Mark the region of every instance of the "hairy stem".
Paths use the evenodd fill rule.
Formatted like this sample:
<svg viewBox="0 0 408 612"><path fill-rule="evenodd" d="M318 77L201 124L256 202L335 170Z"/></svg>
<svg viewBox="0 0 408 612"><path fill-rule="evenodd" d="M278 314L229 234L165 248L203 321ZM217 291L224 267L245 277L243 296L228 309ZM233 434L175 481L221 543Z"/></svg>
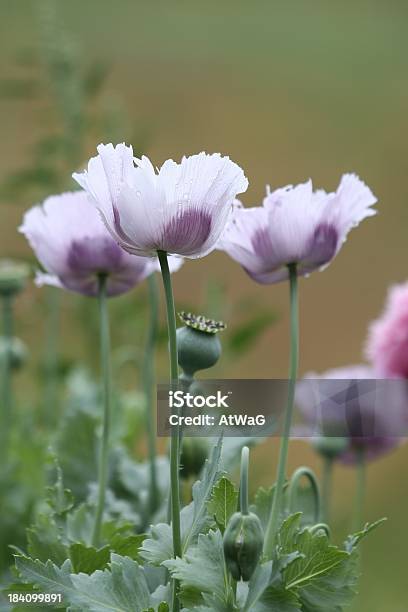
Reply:
<svg viewBox="0 0 408 612"><path fill-rule="evenodd" d="M325 523L329 523L330 519L330 507L332 490L333 470L333 457L324 457L323 460L322 483L322 507L321 520L325 522Z"/></svg>
<svg viewBox="0 0 408 612"><path fill-rule="evenodd" d="M154 387L154 368L155 348L157 339L158 327L158 294L155 274L153 273L147 278L150 310L150 320L145 349L144 370L145 394L146 421L150 478L149 495L149 514L152 515L157 510L159 498L157 480L156 455L156 440L154 428L153 410L154 400L153 385Z"/></svg>
<svg viewBox="0 0 408 612"><path fill-rule="evenodd" d="M57 405L58 397L58 349L59 305L59 290L53 287L49 287L46 292L47 304L46 341L45 354L45 373L46 377L45 384L43 421L48 424L56 422L58 409Z"/></svg>
<svg viewBox="0 0 408 612"><path fill-rule="evenodd" d="M249 459L249 449L247 446L243 446L241 454L241 461L240 484L240 510L243 515L248 515L249 511L248 490L248 481Z"/></svg>
<svg viewBox="0 0 408 612"><path fill-rule="evenodd" d="M272 558L275 542L276 534L279 527L279 523L285 479L290 433L294 406L294 399L298 368L299 348L298 311L298 304L297 277L296 264L290 264L288 267L289 271L290 293L290 358L287 405L285 413L284 426L281 441L275 488L272 505L266 532L264 546L264 556L268 559Z"/></svg>
<svg viewBox="0 0 408 612"><path fill-rule="evenodd" d="M173 426L171 432L170 461L171 514L171 518L173 542L173 551L174 557L182 557L180 514L179 462L179 441L180 437L179 426ZM178 382L178 363L175 310L171 279L166 252L162 251L158 251L158 255L161 269L166 302L169 343L170 371L170 380L172 387L177 388ZM173 583L172 612L178 612L179 608L178 586L175 580Z"/></svg>
<svg viewBox="0 0 408 612"><path fill-rule="evenodd" d="M109 442L111 416L112 388L110 356L110 334L107 304L106 285L107 279L105 275L99 276L99 288L98 292L99 304L100 330L100 347L101 369L103 384L103 419L102 438L100 446L98 485L98 494L94 528L92 536L92 544L97 548L100 543L101 528L104 509L108 476Z"/></svg>
<svg viewBox="0 0 408 612"><path fill-rule="evenodd" d="M355 498L353 522L353 531L357 531L363 528L364 520L364 503L366 484L366 464L363 450L356 451L357 459L356 473L357 477L357 482Z"/></svg>

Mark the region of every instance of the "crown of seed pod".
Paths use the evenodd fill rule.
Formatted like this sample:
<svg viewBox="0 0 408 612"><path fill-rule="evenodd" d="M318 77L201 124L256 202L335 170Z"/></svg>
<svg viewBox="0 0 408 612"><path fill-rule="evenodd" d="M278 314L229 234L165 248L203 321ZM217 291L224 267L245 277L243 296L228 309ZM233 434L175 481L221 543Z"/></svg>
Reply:
<svg viewBox="0 0 408 612"><path fill-rule="evenodd" d="M178 363L185 373L192 377L196 371L212 367L219 360L221 353L221 344L217 334L220 331L224 330L226 326L223 322L219 322L200 315L194 315L190 313L180 312L179 316L185 325L177 330Z"/></svg>

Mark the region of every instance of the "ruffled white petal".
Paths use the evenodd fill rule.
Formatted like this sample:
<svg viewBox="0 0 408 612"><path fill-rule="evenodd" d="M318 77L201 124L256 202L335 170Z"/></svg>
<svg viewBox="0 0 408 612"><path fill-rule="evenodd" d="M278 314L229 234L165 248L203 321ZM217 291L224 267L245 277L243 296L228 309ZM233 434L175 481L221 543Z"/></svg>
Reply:
<svg viewBox="0 0 408 612"><path fill-rule="evenodd" d="M247 209L237 207L229 224L219 243L218 247L226 252L243 266L250 276L260 283L272 283L287 279L289 264L296 263L298 275L306 275L317 269L322 269L329 264L341 247L349 230L365 218L376 214L371 207L377 200L367 186L354 175L344 175L336 193L326 193L323 189L313 193L311 180L295 187L289 186L272 192L268 191L262 207Z"/></svg>
<svg viewBox="0 0 408 612"><path fill-rule="evenodd" d="M100 155L89 162L87 174L73 176L89 193L100 210L104 221L110 232L124 249L130 253L146 256L151 256L159 250L186 257L200 257L213 249L224 228L229 216L232 202L236 195L246 190L248 183L240 167L229 159L218 154L210 155L203 153L183 158L180 164L168 159L157 173L148 157L130 160L132 153L124 146L101 145L97 148Z"/></svg>

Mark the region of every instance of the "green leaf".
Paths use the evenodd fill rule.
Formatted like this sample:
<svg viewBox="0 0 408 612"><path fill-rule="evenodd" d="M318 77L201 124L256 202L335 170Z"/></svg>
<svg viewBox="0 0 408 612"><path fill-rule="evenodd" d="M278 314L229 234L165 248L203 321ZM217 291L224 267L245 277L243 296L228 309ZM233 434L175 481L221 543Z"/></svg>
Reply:
<svg viewBox="0 0 408 612"><path fill-rule="evenodd" d="M251 507L251 511L255 513L259 518L263 527L264 531L266 531L271 509L274 491L274 487L270 487L267 489L263 487L259 487L257 491L255 497L254 503Z"/></svg>
<svg viewBox="0 0 408 612"><path fill-rule="evenodd" d="M284 522L279 532L279 555L292 560L282 571L286 589L296 592L302 604L302 610L310 612L330 612L349 604L354 595L354 589L357 579L356 556L330 544L328 537L324 532L318 531L314 533L307 529L300 530L301 513L289 516ZM293 559L293 552L297 554Z"/></svg>
<svg viewBox="0 0 408 612"><path fill-rule="evenodd" d="M74 502L74 498L72 492L68 489L64 487L62 471L58 463L56 466L57 474L56 483L52 486L47 488L47 502L56 515L61 516L73 508Z"/></svg>
<svg viewBox="0 0 408 612"><path fill-rule="evenodd" d="M185 607L208 604L209 599L205 597L205 593L220 604L229 603L231 596L231 590L228 574L225 567L222 538L222 534L218 531L210 531L207 535L199 534L197 545L188 549L183 558L172 559L165 561L164 565L168 568L172 576L180 581L181 589L181 598Z"/></svg>
<svg viewBox="0 0 408 612"><path fill-rule="evenodd" d="M212 489L220 477L219 466L223 440L221 435L216 445L213 448L209 459L206 460L201 482L196 480L192 490L193 504L193 512L191 526L185 531L185 535L183 539L183 553L187 550L191 542L198 534L201 530L202 525L206 517L206 507L211 495Z"/></svg>
<svg viewBox="0 0 408 612"><path fill-rule="evenodd" d="M237 510L238 496L238 491L230 480L223 476L213 488L210 500L207 506L208 513L214 517L216 522L222 533L223 533L231 516Z"/></svg>
<svg viewBox="0 0 408 612"><path fill-rule="evenodd" d="M65 416L60 430L57 436L56 451L64 476L65 484L73 493L76 500L83 500L87 497L89 489L89 483L97 480L97 446L96 431L100 420L86 408L78 406L74 409L70 409Z"/></svg>
<svg viewBox="0 0 408 612"><path fill-rule="evenodd" d="M128 557L139 562L141 561L141 557L139 553L141 546L146 538L145 534L122 535L121 533L117 533L117 534L113 536L109 543L109 546L112 552L114 552L119 555Z"/></svg>
<svg viewBox="0 0 408 612"><path fill-rule="evenodd" d="M151 537L145 539L143 542L139 552L141 557L153 565L160 565L165 561L169 559L173 556L173 546L171 526L164 523L160 523L152 527L151 532Z"/></svg>
<svg viewBox="0 0 408 612"><path fill-rule="evenodd" d="M80 542L84 544L90 545L94 520L94 515L90 506L84 503L79 506L73 511L68 514L66 520L66 530L68 539L72 542Z"/></svg>
<svg viewBox="0 0 408 612"><path fill-rule="evenodd" d="M152 607L147 608L141 612L169 612L170 609L168 604L165 602L161 602L156 608Z"/></svg>
<svg viewBox="0 0 408 612"><path fill-rule="evenodd" d="M87 574L91 574L98 569L105 569L110 559L110 550L109 546L104 546L103 548L97 549L92 546L87 546L81 543L73 543L69 548L69 556L71 560L74 572L78 573L82 572Z"/></svg>
<svg viewBox="0 0 408 612"><path fill-rule="evenodd" d="M140 612L150 606L150 595L143 569L133 560L113 554L111 558L110 569L102 571L98 570L91 575L82 574L70 576L75 590L70 602L83 610L91 612L103 612L107 611L118 612Z"/></svg>
<svg viewBox="0 0 408 612"><path fill-rule="evenodd" d="M259 565L251 579L249 585L248 594L243 612L263 612L272 609L278 612L292 612L300 610L300 601L294 592L286 589L283 581L282 572L287 567L296 559L301 555L297 551L282 556L278 559Z"/></svg>
<svg viewBox="0 0 408 612"><path fill-rule="evenodd" d="M270 585L263 593L259 600L255 603L253 607L247 609L253 612L300 612L304 610L296 593L287 589L282 586L275 587Z"/></svg>
<svg viewBox="0 0 408 612"><path fill-rule="evenodd" d="M45 563L25 557L16 557L16 566L23 580L40 587L42 591L62 593L64 597L64 604L69 603L72 610L80 610L82 612L139 612L150 607L151 600L144 572L138 563L128 558L112 554L110 565L110 569L98 570L90 575L84 574L72 574L72 566L70 560L65 561L60 569L50 561Z"/></svg>
<svg viewBox="0 0 408 612"><path fill-rule="evenodd" d="M166 602L162 602L156 607L158 608L151 607L147 608L141 612L169 612L170 609L168 604Z"/></svg>
<svg viewBox="0 0 408 612"><path fill-rule="evenodd" d="M70 576L72 569L71 561L67 559L60 568L51 561L44 563L38 559L34 560L28 557L18 556L15 559L16 567L23 581L34 585L41 588L42 591L49 592L62 593L65 598L72 590L72 584Z"/></svg>
<svg viewBox="0 0 408 612"><path fill-rule="evenodd" d="M27 539L28 543L27 548L29 555L42 561L51 560L59 566L68 558L68 550L62 540L61 533L54 520L50 515L42 514L37 517L37 521L35 525L27 530Z"/></svg>
<svg viewBox="0 0 408 612"><path fill-rule="evenodd" d="M268 523L274 495L275 485L268 488L260 487L257 491L255 497L254 504L251 505L251 511L255 513L259 518L263 528L266 532ZM288 486L288 481L284 485L284 494L285 496ZM281 521L284 521L285 514L284 510L282 510L281 515Z"/></svg>
<svg viewBox="0 0 408 612"><path fill-rule="evenodd" d="M385 522L387 520L385 517L380 519L373 523L367 523L361 531L355 533L348 536L345 542L345 550L350 553L351 553L356 546L372 531Z"/></svg>

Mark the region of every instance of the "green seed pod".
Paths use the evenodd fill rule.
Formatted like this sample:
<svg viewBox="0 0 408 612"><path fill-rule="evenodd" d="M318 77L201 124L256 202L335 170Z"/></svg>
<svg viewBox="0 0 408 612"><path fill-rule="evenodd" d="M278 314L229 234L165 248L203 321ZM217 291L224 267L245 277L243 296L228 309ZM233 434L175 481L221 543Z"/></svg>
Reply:
<svg viewBox="0 0 408 612"><path fill-rule="evenodd" d="M209 448L208 441L204 438L193 437L195 438L183 438L181 450L180 463L180 473L182 477L187 478L193 476L197 476L200 474L208 455Z"/></svg>
<svg viewBox="0 0 408 612"><path fill-rule="evenodd" d="M26 284L30 274L30 269L25 263L17 262L10 260L0 260L0 295L5 296L11 296L15 295L23 290Z"/></svg>
<svg viewBox="0 0 408 612"><path fill-rule="evenodd" d="M8 358L10 359L10 365L12 369L18 370L24 365L27 360L28 355L28 351L26 346L19 338L13 337L10 343L5 337L0 337L0 364L4 360Z"/></svg>
<svg viewBox="0 0 408 612"><path fill-rule="evenodd" d="M349 439L344 437L324 436L324 435L314 439L312 443L313 448L321 455L329 459L334 459L346 451L349 445Z"/></svg>
<svg viewBox="0 0 408 612"><path fill-rule="evenodd" d="M255 570L258 564L262 550L264 537L262 527L259 518L253 513L244 514L240 512L236 512L231 518L225 531L223 540L224 554L227 567L233 578L237 581L241 580L249 581Z"/></svg>
<svg viewBox="0 0 408 612"><path fill-rule="evenodd" d="M221 344L216 334L225 328L224 324L204 317L182 312L178 315L185 324L185 326L177 329L178 363L185 373L190 376L194 375L196 371L206 369L212 367L219 360L221 353Z"/></svg>

